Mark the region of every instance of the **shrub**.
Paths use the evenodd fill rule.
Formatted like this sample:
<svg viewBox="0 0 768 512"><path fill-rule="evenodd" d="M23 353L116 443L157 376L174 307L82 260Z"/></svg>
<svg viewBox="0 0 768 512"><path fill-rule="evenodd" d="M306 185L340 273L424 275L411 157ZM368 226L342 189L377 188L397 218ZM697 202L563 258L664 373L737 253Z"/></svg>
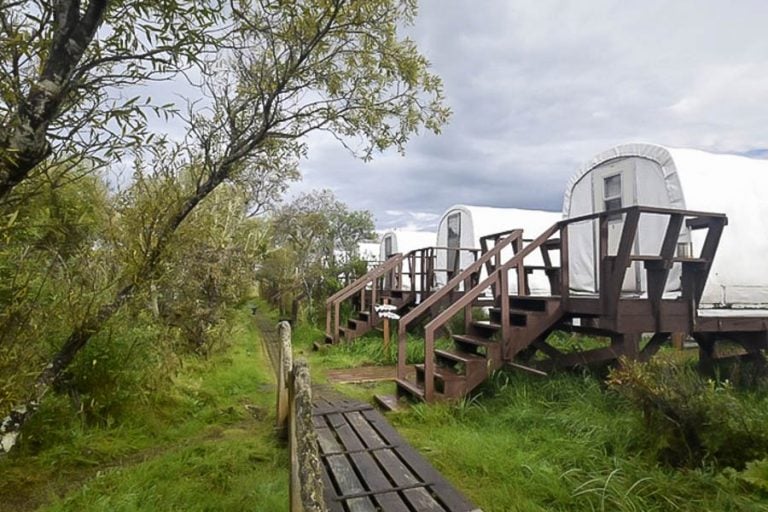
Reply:
<svg viewBox="0 0 768 512"><path fill-rule="evenodd" d="M657 359L646 364L624 360L621 366L609 374L608 385L640 409L646 431L646 443L661 462L674 466L694 467L709 464L740 469L749 461L761 458L768 454L768 410L753 395L738 393L728 381L716 381L702 378L690 364Z"/></svg>

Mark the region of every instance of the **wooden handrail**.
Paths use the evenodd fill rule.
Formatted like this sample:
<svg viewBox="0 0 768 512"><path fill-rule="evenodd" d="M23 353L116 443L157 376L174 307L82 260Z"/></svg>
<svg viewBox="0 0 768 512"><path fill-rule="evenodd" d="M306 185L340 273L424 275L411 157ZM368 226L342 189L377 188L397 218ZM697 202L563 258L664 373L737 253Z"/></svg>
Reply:
<svg viewBox="0 0 768 512"><path fill-rule="evenodd" d="M486 252L478 259L451 279L439 290L432 294L425 300L401 318L398 324L398 365L397 374L398 378L405 378L407 327L410 323L436 304L442 299L449 294L465 280L476 272L480 272L483 265L499 253L504 248L510 245L516 240L522 237L522 230L516 229L503 239L490 250Z"/></svg>
<svg viewBox="0 0 768 512"><path fill-rule="evenodd" d="M598 262L600 274L605 280L600 283L600 296L605 308L612 310L619 299L625 274L632 261L643 259L643 255L632 255L632 249L642 214L669 216L671 220L659 256L646 256L648 260L660 261L705 262L704 275L709 271L722 228L727 224L727 218L724 214L641 206L632 206L616 210L595 213L557 222L520 250L504 263L496 266L486 279L476 285L425 325L424 368L424 397L426 401L432 400L434 393L434 361L432 357L436 332L464 308L468 308L490 287L496 286L501 300L501 320L502 342L505 346L510 339L508 271L516 266L518 277L518 295L525 294L525 282L524 259L539 248L556 233L560 232L560 263L561 275L560 290L561 300L567 301L570 287L568 271L568 227L572 224L598 219L600 226L599 254ZM674 258L674 249L684 217L693 218L693 224L710 227L699 258ZM620 214L625 215L616 256L607 256L607 217ZM439 292L429 298L435 302L448 293L471 273L469 266L466 271L452 280ZM703 289L690 289L694 286L689 284L683 295L694 303L698 303ZM661 284L653 286L653 300L660 300L667 274L660 274ZM400 322L400 350L405 350L405 340L404 331L410 318L406 315ZM398 378L404 377L401 373L401 358L399 353L398 368ZM487 252L477 263L491 260ZM421 312L413 310L409 315L416 316ZM501 351L506 354L506 345ZM421 304L425 308L431 304ZM520 234L520 241L524 240Z"/></svg>
<svg viewBox="0 0 768 512"><path fill-rule="evenodd" d="M339 337L340 315L340 303L357 293L365 289L368 284L377 280L385 274L394 270L403 263L404 258L401 252L393 255L381 265L371 270L348 286L337 292L326 300L326 336L331 337L333 343L337 342ZM374 286L372 301L375 303L376 299L376 291Z"/></svg>

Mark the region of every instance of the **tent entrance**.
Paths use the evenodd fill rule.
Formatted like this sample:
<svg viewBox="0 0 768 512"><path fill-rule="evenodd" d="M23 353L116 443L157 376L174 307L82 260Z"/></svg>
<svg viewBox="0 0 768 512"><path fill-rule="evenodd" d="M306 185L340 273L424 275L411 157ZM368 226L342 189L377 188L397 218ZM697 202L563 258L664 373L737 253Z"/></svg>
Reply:
<svg viewBox="0 0 768 512"><path fill-rule="evenodd" d="M592 172L592 183L594 211L599 212L617 210L637 203L637 196L635 174L635 169L631 162L625 159L620 159L601 165ZM618 249L625 218L623 214L608 217L608 254L615 255ZM621 291L633 293L641 293L641 269L638 262L634 262L627 270ZM595 222L595 250L594 255L599 255L599 225ZM598 258L594 257L595 282L599 282ZM637 252L639 245L639 231L632 249Z"/></svg>
<svg viewBox="0 0 768 512"><path fill-rule="evenodd" d="M392 250L392 236L387 236L384 240L384 258L385 260L389 259L392 255L393 251Z"/></svg>
<svg viewBox="0 0 768 512"><path fill-rule="evenodd" d="M459 271L460 265L460 255L458 250L461 246L461 213L459 212L450 215L447 219L447 248L447 259L448 281Z"/></svg>

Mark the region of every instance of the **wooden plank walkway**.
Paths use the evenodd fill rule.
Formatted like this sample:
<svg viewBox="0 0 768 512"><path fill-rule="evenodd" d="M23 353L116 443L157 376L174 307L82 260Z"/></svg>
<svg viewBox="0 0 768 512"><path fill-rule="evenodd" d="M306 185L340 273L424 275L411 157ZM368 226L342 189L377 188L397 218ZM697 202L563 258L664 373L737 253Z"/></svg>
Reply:
<svg viewBox="0 0 768 512"><path fill-rule="evenodd" d="M420 455L404 440L379 412L370 405L347 399L328 400L319 397L313 403L313 416L324 473L325 500L331 512L372 512L376 511L399 512L431 511L440 512L480 512L460 492L455 489Z"/></svg>

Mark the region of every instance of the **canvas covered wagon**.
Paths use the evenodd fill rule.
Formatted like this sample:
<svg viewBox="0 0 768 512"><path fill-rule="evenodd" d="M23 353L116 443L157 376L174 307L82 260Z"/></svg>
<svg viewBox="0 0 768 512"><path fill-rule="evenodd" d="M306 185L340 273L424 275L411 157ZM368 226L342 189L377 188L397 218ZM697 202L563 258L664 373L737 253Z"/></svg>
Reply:
<svg viewBox="0 0 768 512"><path fill-rule="evenodd" d="M451 276L472 264L480 253L482 237L515 229L523 229L525 238L532 239L561 219L560 212L511 208L499 208L458 204L447 209L442 216L437 227L436 276L439 285L444 285ZM534 294L550 294L549 280L544 273L533 273L529 279L530 292Z"/></svg>
<svg viewBox="0 0 768 512"><path fill-rule="evenodd" d="M570 219L581 216L635 205L723 213L728 216L728 224L723 233L700 304L703 309L718 309L721 315L738 308L734 313L744 315L744 309L768 309L768 202L764 195L768 185L768 161L736 155L710 153L692 149L675 149L653 144L635 143L616 146L595 156L570 179L564 195L563 215ZM569 253L570 288L574 293L593 294L599 286L596 265L597 221L588 221L571 226ZM646 215L640 220L632 251L639 254L658 253L669 217ZM622 287L622 293L642 296L647 292L643 266L636 260L628 269ZM676 256L683 258L699 253L702 242L698 232L684 226L677 242ZM615 252L623 220L621 214L608 220L608 251ZM665 287L665 295L672 297L681 290L681 270L678 262L670 272Z"/></svg>

